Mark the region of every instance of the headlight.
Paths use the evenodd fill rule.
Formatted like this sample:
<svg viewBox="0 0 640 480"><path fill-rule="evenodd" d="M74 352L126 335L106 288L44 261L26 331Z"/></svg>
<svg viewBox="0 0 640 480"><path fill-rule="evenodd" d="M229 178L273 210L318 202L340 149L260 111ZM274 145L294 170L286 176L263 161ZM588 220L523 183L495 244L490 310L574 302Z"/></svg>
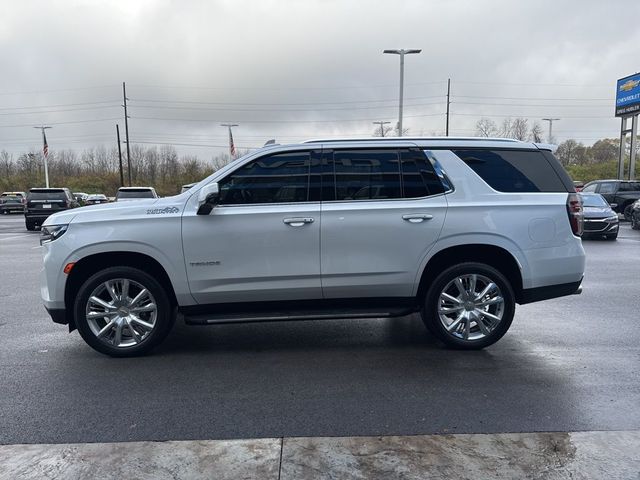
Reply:
<svg viewBox="0 0 640 480"><path fill-rule="evenodd" d="M41 229L40 243L41 245L55 240L61 236L67 231L68 225L50 225L48 226L42 226Z"/></svg>
<svg viewBox="0 0 640 480"><path fill-rule="evenodd" d="M605 218L605 221L610 222L614 222L619 220L618 217L619 216L613 216Z"/></svg>

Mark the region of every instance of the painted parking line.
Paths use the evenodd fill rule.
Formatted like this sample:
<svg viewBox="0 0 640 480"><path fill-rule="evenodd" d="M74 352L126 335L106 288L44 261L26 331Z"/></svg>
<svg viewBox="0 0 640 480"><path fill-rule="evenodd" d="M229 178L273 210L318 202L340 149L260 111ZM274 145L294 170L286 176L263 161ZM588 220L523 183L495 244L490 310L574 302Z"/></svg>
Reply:
<svg viewBox="0 0 640 480"><path fill-rule="evenodd" d="M0 241L12 240L13 239L23 238L31 236L32 235L18 235L20 236L16 236L5 238L0 238Z"/></svg>

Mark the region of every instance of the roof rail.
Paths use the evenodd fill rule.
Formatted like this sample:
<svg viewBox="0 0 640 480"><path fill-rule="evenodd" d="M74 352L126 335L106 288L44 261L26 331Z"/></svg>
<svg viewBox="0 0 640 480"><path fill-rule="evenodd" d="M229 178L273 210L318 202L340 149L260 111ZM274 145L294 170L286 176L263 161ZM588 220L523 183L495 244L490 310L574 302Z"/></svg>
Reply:
<svg viewBox="0 0 640 480"><path fill-rule="evenodd" d="M511 142L522 143L518 140L505 138L479 137L353 137L344 139L336 138L328 138L312 139L306 140L300 143L312 143L335 142L373 142L396 141L461 141L474 141Z"/></svg>

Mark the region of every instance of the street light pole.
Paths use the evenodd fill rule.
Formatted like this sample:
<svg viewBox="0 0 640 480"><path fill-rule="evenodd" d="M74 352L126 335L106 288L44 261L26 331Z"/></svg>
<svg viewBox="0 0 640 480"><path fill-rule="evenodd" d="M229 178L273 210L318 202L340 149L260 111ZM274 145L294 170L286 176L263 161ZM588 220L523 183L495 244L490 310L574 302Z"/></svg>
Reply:
<svg viewBox="0 0 640 480"><path fill-rule="evenodd" d="M562 119L559 118L545 118L541 119L544 121L548 121L549 123L549 127L548 142L551 143L553 138L552 135L552 126L554 121L558 121Z"/></svg>
<svg viewBox="0 0 640 480"><path fill-rule="evenodd" d="M399 98L399 109L398 132L398 136L402 136L403 126L403 95L404 73L404 56L408 54L417 54L421 52L421 49L398 49L392 50L388 49L383 51L384 54L395 54L400 56L400 75Z"/></svg>
<svg viewBox="0 0 640 480"><path fill-rule="evenodd" d="M43 143L43 156L44 160L45 180L46 188L49 188L48 163L47 165L48 153L48 144L46 139L45 130L53 127L47 126L42 126L40 127L32 127L42 131Z"/></svg>

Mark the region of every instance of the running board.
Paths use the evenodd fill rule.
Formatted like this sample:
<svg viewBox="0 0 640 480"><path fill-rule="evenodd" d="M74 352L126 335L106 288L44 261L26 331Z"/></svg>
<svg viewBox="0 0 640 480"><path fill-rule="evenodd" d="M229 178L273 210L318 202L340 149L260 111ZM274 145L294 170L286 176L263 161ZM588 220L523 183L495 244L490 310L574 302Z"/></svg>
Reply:
<svg viewBox="0 0 640 480"><path fill-rule="evenodd" d="M241 312L227 313L229 312L182 315L186 324L191 325L229 324L236 323L269 322L301 320L357 319L370 318L378 318L399 317L408 315L415 312L417 308L412 308L404 307L383 310L369 309L351 309L329 310L322 309L316 310L284 311Z"/></svg>

